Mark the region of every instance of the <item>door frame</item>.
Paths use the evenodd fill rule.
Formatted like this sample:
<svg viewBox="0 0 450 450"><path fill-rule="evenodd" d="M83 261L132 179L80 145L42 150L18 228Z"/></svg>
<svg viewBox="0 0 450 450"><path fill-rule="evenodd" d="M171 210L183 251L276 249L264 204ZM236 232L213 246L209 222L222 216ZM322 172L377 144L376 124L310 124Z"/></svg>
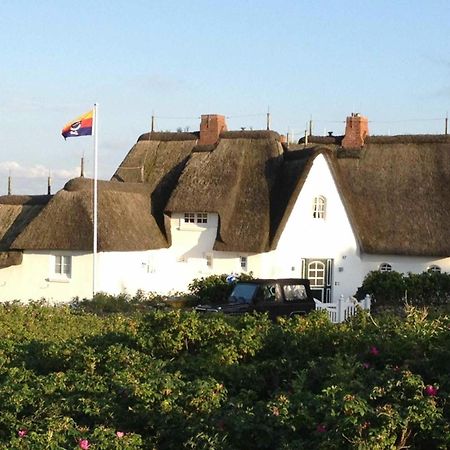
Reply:
<svg viewBox="0 0 450 450"><path fill-rule="evenodd" d="M312 264L317 263L323 264L324 269L324 273L323 282L318 285L315 284L310 286L314 297L323 302L328 303L332 301L332 289L333 267L333 258L301 258L301 277L304 278L309 279L309 269Z"/></svg>

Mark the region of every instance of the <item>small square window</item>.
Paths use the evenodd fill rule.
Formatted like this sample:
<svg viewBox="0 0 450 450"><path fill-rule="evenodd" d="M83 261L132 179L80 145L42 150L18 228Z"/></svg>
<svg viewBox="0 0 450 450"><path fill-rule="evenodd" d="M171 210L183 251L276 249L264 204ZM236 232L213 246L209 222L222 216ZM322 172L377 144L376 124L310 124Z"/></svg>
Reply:
<svg viewBox="0 0 450 450"><path fill-rule="evenodd" d="M197 213L197 223L199 223L206 224L208 221L208 214L206 213Z"/></svg>
<svg viewBox="0 0 450 450"><path fill-rule="evenodd" d="M184 213L184 222L187 223L195 223L195 213Z"/></svg>
<svg viewBox="0 0 450 450"><path fill-rule="evenodd" d="M55 275L62 277L69 278L71 278L72 257L68 255L56 255L55 258L54 271Z"/></svg>
<svg viewBox="0 0 450 450"><path fill-rule="evenodd" d="M248 261L247 256L241 256L240 259L240 266L242 271L247 271L248 265Z"/></svg>

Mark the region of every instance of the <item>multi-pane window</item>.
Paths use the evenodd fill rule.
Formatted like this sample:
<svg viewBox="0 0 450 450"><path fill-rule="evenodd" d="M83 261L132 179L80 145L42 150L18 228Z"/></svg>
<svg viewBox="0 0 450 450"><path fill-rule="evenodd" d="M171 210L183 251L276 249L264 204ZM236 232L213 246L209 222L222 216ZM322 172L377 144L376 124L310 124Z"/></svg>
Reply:
<svg viewBox="0 0 450 450"><path fill-rule="evenodd" d="M310 281L311 287L323 287L325 284L325 264L320 261L315 261L308 264L307 272L307 276Z"/></svg>
<svg viewBox="0 0 450 450"><path fill-rule="evenodd" d="M318 219L325 219L326 215L326 198L323 196L315 196L313 200L313 218Z"/></svg>
<svg viewBox="0 0 450 450"><path fill-rule="evenodd" d="M382 263L381 265L380 263L379 270L381 272L391 272L392 270L392 265L391 265L387 263Z"/></svg>
<svg viewBox="0 0 450 450"><path fill-rule="evenodd" d="M247 256L241 256L240 259L240 266L242 271L247 271L248 265L248 261Z"/></svg>
<svg viewBox="0 0 450 450"><path fill-rule="evenodd" d="M208 223L208 214L204 212L200 212L196 213L192 212L188 212L184 213L184 222L187 223L191 223L204 224Z"/></svg>
<svg viewBox="0 0 450 450"><path fill-rule="evenodd" d="M431 273L441 273L441 268L439 266L435 265L432 265L428 267L427 271Z"/></svg>
<svg viewBox="0 0 450 450"><path fill-rule="evenodd" d="M70 278L71 276L72 257L67 255L56 255L55 258L54 273L59 276Z"/></svg>

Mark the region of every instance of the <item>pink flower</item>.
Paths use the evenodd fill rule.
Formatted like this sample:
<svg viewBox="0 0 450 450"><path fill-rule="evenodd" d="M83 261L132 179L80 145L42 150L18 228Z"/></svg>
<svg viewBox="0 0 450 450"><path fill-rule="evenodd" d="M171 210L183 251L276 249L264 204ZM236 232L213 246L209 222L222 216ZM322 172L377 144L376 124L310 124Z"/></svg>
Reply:
<svg viewBox="0 0 450 450"><path fill-rule="evenodd" d="M322 424L318 424L316 430L319 433L323 433L327 431L325 424L321 423Z"/></svg>
<svg viewBox="0 0 450 450"><path fill-rule="evenodd" d="M438 392L438 388L432 385L427 385L425 388L425 395L432 397L434 397L436 396Z"/></svg>
<svg viewBox="0 0 450 450"><path fill-rule="evenodd" d="M116 431L116 435L118 439L119 437L119 439L123 437L125 433L121 431Z"/></svg>
<svg viewBox="0 0 450 450"><path fill-rule="evenodd" d="M372 366L370 364L369 362L365 362L362 364L363 368L368 369Z"/></svg>
<svg viewBox="0 0 450 450"><path fill-rule="evenodd" d="M374 356L378 356L380 352L378 348L375 346L371 346L369 352L370 354Z"/></svg>
<svg viewBox="0 0 450 450"><path fill-rule="evenodd" d="M20 429L18 432L18 436L21 438L25 437L27 434L27 430L25 429Z"/></svg>
<svg viewBox="0 0 450 450"><path fill-rule="evenodd" d="M79 445L80 449L84 450L88 450L90 446L89 441L86 439L80 439L79 441Z"/></svg>

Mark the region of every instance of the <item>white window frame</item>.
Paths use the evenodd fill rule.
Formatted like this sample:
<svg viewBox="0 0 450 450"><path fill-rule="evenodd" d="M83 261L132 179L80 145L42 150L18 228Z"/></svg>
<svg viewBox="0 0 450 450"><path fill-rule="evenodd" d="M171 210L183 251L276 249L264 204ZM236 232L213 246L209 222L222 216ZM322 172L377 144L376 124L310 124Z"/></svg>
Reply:
<svg viewBox="0 0 450 450"><path fill-rule="evenodd" d="M246 272L248 271L248 257L246 256L240 256L239 258L240 270Z"/></svg>
<svg viewBox="0 0 450 450"><path fill-rule="evenodd" d="M200 212L196 213L196 223L199 224L207 224L208 222L208 214L205 212Z"/></svg>
<svg viewBox="0 0 450 450"><path fill-rule="evenodd" d="M430 265L427 269L427 272L432 273L442 273L442 270L440 266L433 264L434 265Z"/></svg>
<svg viewBox="0 0 450 450"><path fill-rule="evenodd" d="M326 212L327 204L326 197L322 195L318 195L320 196L315 196L313 200L313 210L312 215L314 219L320 219L325 220L326 218Z"/></svg>
<svg viewBox="0 0 450 450"><path fill-rule="evenodd" d="M379 271L382 272L392 272L393 270L392 265L388 263L381 263L379 266Z"/></svg>
<svg viewBox="0 0 450 450"><path fill-rule="evenodd" d="M64 254L58 254L52 256L51 261L51 274L50 281L69 281L72 277L73 260L72 255Z"/></svg>
<svg viewBox="0 0 450 450"><path fill-rule="evenodd" d="M208 223L208 213L206 212L185 212L184 215L184 223L187 224L195 224L201 226L203 226Z"/></svg>
<svg viewBox="0 0 450 450"><path fill-rule="evenodd" d="M326 279L326 268L325 264L321 261L313 261L308 264L307 271L307 277L310 281L310 285L312 288L316 287L320 288L325 287Z"/></svg>

